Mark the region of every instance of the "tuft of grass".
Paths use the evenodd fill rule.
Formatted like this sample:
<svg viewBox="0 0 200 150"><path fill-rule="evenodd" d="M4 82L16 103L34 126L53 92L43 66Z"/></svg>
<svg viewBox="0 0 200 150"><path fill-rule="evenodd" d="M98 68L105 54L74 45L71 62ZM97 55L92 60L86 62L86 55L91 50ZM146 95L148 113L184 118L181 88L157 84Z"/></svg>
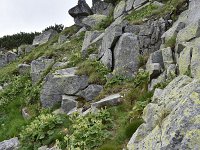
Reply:
<svg viewBox="0 0 200 150"><path fill-rule="evenodd" d="M173 49L175 48L176 40L176 36L174 36L172 37L165 42L165 48L170 47Z"/></svg>
<svg viewBox="0 0 200 150"><path fill-rule="evenodd" d="M106 82L106 78L105 76L110 72L103 64L98 61L93 61L87 60L82 63L78 65L78 69L76 73L78 75L87 75L89 78L89 83L92 84L99 84L104 85Z"/></svg>
<svg viewBox="0 0 200 150"><path fill-rule="evenodd" d="M149 5L139 10L131 11L133 12L124 19L128 20L130 23L135 24L140 24L144 22L146 20L152 18L159 18L164 17L168 14L171 14L171 18L175 20L180 12L184 10L187 2L187 0L165 0L165 5L162 7L158 7L152 4Z"/></svg>
<svg viewBox="0 0 200 150"><path fill-rule="evenodd" d="M126 18L124 18L130 22L130 23L135 24L140 24L143 20L144 19L153 14L154 10L158 9L158 7L154 5L151 4L139 10L137 10L133 11L130 15L126 16Z"/></svg>

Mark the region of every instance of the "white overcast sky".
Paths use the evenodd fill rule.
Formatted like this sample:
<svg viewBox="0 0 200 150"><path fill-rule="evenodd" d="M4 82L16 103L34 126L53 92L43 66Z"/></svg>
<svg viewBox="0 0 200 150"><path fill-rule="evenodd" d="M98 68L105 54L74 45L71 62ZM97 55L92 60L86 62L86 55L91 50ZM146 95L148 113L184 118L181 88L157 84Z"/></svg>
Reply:
<svg viewBox="0 0 200 150"><path fill-rule="evenodd" d="M0 37L20 32L20 31L25 32L37 31L41 31L45 28L51 25L58 24L64 24L65 26L69 26L73 24L74 24L73 19L72 17L68 15L68 10L77 4L78 0L0 0ZM92 0L86 0L89 5L91 6Z"/></svg>

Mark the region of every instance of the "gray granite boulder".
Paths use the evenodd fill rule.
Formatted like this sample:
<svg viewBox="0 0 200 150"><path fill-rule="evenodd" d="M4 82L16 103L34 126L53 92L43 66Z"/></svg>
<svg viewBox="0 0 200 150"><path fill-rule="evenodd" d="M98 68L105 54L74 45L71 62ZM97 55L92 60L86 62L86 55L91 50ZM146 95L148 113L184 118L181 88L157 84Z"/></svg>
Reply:
<svg viewBox="0 0 200 150"><path fill-rule="evenodd" d="M129 11L133 9L133 5L135 0L127 0L126 3L126 11Z"/></svg>
<svg viewBox="0 0 200 150"><path fill-rule="evenodd" d="M92 8L93 13L96 14L104 15L109 16L112 12L112 11L114 8L112 3L107 3L103 1L99 0L95 2L94 1Z"/></svg>
<svg viewBox="0 0 200 150"><path fill-rule="evenodd" d="M99 50L98 54L98 58L101 59L101 62L110 69L113 67L113 63L112 65L113 60L113 56L112 54L115 46L117 42L122 34L122 25L114 25L116 26L111 26L106 29L105 32L104 36L102 40L102 44Z"/></svg>
<svg viewBox="0 0 200 150"><path fill-rule="evenodd" d="M78 96L83 97L86 101L90 101L95 100L93 99L99 95L99 94L103 89L104 88L100 85L89 85L87 88L77 93Z"/></svg>
<svg viewBox="0 0 200 150"><path fill-rule="evenodd" d="M103 15L94 14L89 16L88 16L82 20L82 22L86 27L90 27L93 28L107 18L107 16Z"/></svg>
<svg viewBox="0 0 200 150"><path fill-rule="evenodd" d="M142 6L148 2L150 1L148 0L135 0L133 5L134 9L136 9Z"/></svg>
<svg viewBox="0 0 200 150"><path fill-rule="evenodd" d="M61 35L60 35L58 39L58 44L60 44L60 45L67 41L67 40L69 36Z"/></svg>
<svg viewBox="0 0 200 150"><path fill-rule="evenodd" d="M127 76L132 76L139 68L139 58L138 60L139 54L139 41L137 36L129 33L124 33L120 38L114 50L114 72L117 74L121 74Z"/></svg>
<svg viewBox="0 0 200 150"><path fill-rule="evenodd" d="M6 53L6 57L7 63L9 63L15 61L17 58L18 57L17 54L11 51L9 51Z"/></svg>
<svg viewBox="0 0 200 150"><path fill-rule="evenodd" d="M33 44L34 46L43 44L47 42L57 35L58 34L55 30L51 29L47 30L49 31L44 31L43 33L39 35L34 38L32 46Z"/></svg>
<svg viewBox="0 0 200 150"><path fill-rule="evenodd" d="M86 31L82 47L82 51L81 49L83 57L86 57L88 53L87 51L90 45L94 43L95 42L102 41L100 40L104 37L98 38L103 32L99 31Z"/></svg>
<svg viewBox="0 0 200 150"><path fill-rule="evenodd" d="M101 48L99 52L99 58L101 58L104 54L104 52L108 49L112 49L115 45L119 38L122 34L122 25L116 25L112 27L108 27L105 31L105 32L102 42Z"/></svg>
<svg viewBox="0 0 200 150"><path fill-rule="evenodd" d="M76 69L77 68L68 68L66 69L58 70L54 73L46 77L44 84L41 91L40 98L41 102L43 107L51 107L55 105L57 103L62 101L62 95L74 95L80 91L84 89L88 86L88 77L86 76L81 76L75 75Z"/></svg>
<svg viewBox="0 0 200 150"><path fill-rule="evenodd" d="M31 52L35 47L34 45L27 45L25 48L25 54L27 54Z"/></svg>
<svg viewBox="0 0 200 150"><path fill-rule="evenodd" d="M164 68L167 69L169 65L174 63L172 50L169 46L168 48L161 49L162 53L163 61L164 64Z"/></svg>
<svg viewBox="0 0 200 150"><path fill-rule="evenodd" d="M0 142L0 150L15 150L19 149L20 143L17 137L15 138L14 138Z"/></svg>
<svg viewBox="0 0 200 150"><path fill-rule="evenodd" d="M83 19L88 16L93 14L92 10L90 8L86 2L85 0L79 0L78 3L79 4L69 10L68 13L73 17L76 24L80 26L84 26L84 24L82 22Z"/></svg>
<svg viewBox="0 0 200 150"><path fill-rule="evenodd" d="M181 30L179 32L177 36L177 43L186 42L187 42L195 38L200 37L200 20L196 21L198 22L192 23L190 24Z"/></svg>
<svg viewBox="0 0 200 150"><path fill-rule="evenodd" d="M119 17L124 14L126 6L126 4L125 0L121 0L117 5L114 10L114 19L118 18Z"/></svg>
<svg viewBox="0 0 200 150"><path fill-rule="evenodd" d="M191 63L191 59L192 47L187 47L180 53L180 57L178 58L179 72L182 76L183 75L187 73L188 73L188 72L190 68Z"/></svg>
<svg viewBox="0 0 200 150"><path fill-rule="evenodd" d="M63 95L62 97L62 101L61 106L62 110L67 114L68 113L72 110L77 108L78 106L78 102L76 100L79 98L75 96L71 96Z"/></svg>
<svg viewBox="0 0 200 150"><path fill-rule="evenodd" d="M101 62L102 63L109 69L111 70L113 67L113 55L111 50L109 49L107 49L104 53L104 54L100 60Z"/></svg>
<svg viewBox="0 0 200 150"><path fill-rule="evenodd" d="M150 79L158 77L158 76L162 71L164 69L164 65L163 60L162 52L160 49L159 51L155 51L155 52L151 54L148 60L146 65L146 69L149 73L150 77Z"/></svg>
<svg viewBox="0 0 200 150"><path fill-rule="evenodd" d="M35 83L41 79L42 75L46 69L47 69L53 65L54 61L53 59L40 58L36 60L33 60L31 63L31 76L33 83Z"/></svg>
<svg viewBox="0 0 200 150"><path fill-rule="evenodd" d="M21 75L26 74L30 74L31 66L27 64L19 64L18 67L18 71Z"/></svg>
<svg viewBox="0 0 200 150"><path fill-rule="evenodd" d="M53 66L52 68L54 69L57 68L67 67L68 63L69 62L56 62Z"/></svg>
<svg viewBox="0 0 200 150"><path fill-rule="evenodd" d="M199 139L200 135L199 129L200 127L199 120L200 110L199 112L200 103L200 99L199 95L200 91L200 81L195 79L193 80L186 76L179 76L172 81L160 94L157 98L157 103L147 105L144 111L143 119L145 120L145 123L141 125L133 135L129 142L127 146L128 150L143 149L161 149L165 150L178 149L185 150L194 149L199 149L200 147Z"/></svg>
<svg viewBox="0 0 200 150"><path fill-rule="evenodd" d="M7 58L5 54L0 54L0 67L4 67L7 63Z"/></svg>
<svg viewBox="0 0 200 150"><path fill-rule="evenodd" d="M91 104L91 107L94 108L101 108L107 106L114 106L118 105L122 102L121 95L119 94L113 94L115 95L111 95L97 102Z"/></svg>

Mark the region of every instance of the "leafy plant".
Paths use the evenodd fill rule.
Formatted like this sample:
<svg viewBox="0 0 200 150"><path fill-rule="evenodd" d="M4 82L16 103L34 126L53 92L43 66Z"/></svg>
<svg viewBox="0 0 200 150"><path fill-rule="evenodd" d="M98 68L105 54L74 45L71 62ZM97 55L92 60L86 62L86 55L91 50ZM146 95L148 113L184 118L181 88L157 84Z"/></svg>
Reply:
<svg viewBox="0 0 200 150"><path fill-rule="evenodd" d="M79 116L75 114L75 115L70 118L72 123L72 133L65 136L65 139L67 143L67 149L79 149L90 150L95 148L101 145L108 136L108 128L109 126L107 124L111 123L110 115L107 110L102 110L99 112L94 114L90 114L84 117L85 116Z"/></svg>
<svg viewBox="0 0 200 150"><path fill-rule="evenodd" d="M64 138L64 133L62 132L62 128L60 128L64 123L64 119L68 119L67 118L57 115L55 115L47 113L48 114L42 114L37 117L28 125L24 127L20 134L21 146L24 149L35 149L43 145L47 145L53 143L53 142L55 143L57 138L61 139Z"/></svg>

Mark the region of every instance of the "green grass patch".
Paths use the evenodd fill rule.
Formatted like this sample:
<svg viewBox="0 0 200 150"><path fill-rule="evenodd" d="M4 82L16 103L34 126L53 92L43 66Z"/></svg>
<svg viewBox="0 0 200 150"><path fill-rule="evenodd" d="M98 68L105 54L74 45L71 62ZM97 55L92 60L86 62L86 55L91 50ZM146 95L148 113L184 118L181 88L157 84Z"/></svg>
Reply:
<svg viewBox="0 0 200 150"><path fill-rule="evenodd" d="M76 73L78 75L87 75L89 78L89 83L92 84L100 84L102 85L106 83L106 75L110 72L103 64L98 61L93 61L87 60L82 63L78 65L78 69Z"/></svg>

